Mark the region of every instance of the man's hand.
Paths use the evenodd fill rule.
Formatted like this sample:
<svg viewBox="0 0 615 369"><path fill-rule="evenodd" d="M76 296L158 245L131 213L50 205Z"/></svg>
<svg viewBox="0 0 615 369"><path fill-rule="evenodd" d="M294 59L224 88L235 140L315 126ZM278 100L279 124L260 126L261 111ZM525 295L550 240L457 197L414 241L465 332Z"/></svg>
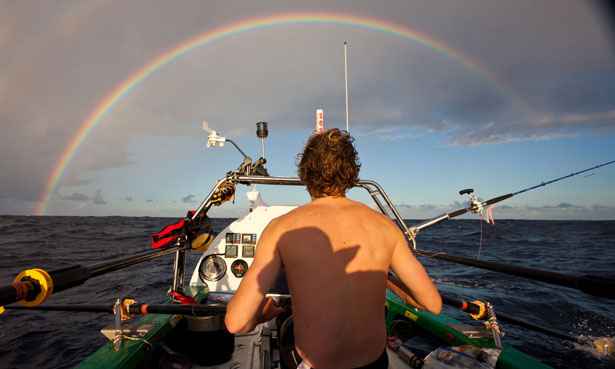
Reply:
<svg viewBox="0 0 615 369"><path fill-rule="evenodd" d="M269 297L265 299L265 303L262 310L261 315L259 322L266 322L276 317L285 311L285 309L277 305L275 301Z"/></svg>
<svg viewBox="0 0 615 369"><path fill-rule="evenodd" d="M279 237L276 226L277 222L275 218L263 231L257 245L254 259L234 296L228 304L225 319L227 330L231 333L250 332L258 323L269 320L280 313L273 304L271 299L265 298L265 294L275 283L276 279L280 272L282 264L277 245Z"/></svg>

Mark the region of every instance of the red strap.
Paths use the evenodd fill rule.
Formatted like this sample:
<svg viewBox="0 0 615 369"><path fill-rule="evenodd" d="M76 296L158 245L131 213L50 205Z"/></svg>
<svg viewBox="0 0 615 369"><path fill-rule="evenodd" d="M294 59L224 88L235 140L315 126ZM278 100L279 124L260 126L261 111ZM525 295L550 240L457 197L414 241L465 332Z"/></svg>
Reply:
<svg viewBox="0 0 615 369"><path fill-rule="evenodd" d="M176 301L177 301L181 304L197 304L197 302L193 297L189 296L187 296L177 291L170 291L168 295Z"/></svg>
<svg viewBox="0 0 615 369"><path fill-rule="evenodd" d="M169 246L174 243L177 239L177 236L174 235L169 237L163 238L156 240L152 240L151 245L152 249L160 249L165 248Z"/></svg>
<svg viewBox="0 0 615 369"><path fill-rule="evenodd" d="M152 240L151 244L152 248L157 249L166 247L176 240L177 236L180 235L185 225L185 221L186 220L182 219L177 222L166 226L158 232L152 235Z"/></svg>
<svg viewBox="0 0 615 369"><path fill-rule="evenodd" d="M178 236L182 234L185 230L186 232L190 231L187 226L188 225L187 220L189 221L196 211L190 209L187 214L186 218L180 220L172 224L170 224L162 228L159 232L155 233L150 237L152 237L151 248L158 249L167 247L174 243Z"/></svg>

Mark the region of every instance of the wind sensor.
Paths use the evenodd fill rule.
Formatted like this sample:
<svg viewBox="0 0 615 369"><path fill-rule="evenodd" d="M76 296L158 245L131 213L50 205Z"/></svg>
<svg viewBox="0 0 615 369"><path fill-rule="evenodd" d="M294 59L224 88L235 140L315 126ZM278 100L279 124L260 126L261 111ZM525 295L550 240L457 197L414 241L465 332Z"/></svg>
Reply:
<svg viewBox="0 0 615 369"><path fill-rule="evenodd" d="M226 137L220 135L214 130L210 128L207 121L203 121L202 126L203 130L209 133L207 140L207 147L223 147L226 142L230 142L241 154L245 158L237 171L245 175L251 175L270 176L265 168L266 160L264 157L265 153L265 148L264 141L268 134L267 122L257 122L257 137L261 139L262 156L255 162L232 140Z"/></svg>

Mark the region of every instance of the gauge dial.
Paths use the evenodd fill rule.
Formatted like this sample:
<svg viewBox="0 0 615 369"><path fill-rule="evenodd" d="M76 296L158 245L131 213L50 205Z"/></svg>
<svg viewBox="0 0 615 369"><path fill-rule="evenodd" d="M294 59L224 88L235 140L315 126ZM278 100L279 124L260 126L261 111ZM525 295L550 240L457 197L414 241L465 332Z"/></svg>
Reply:
<svg viewBox="0 0 615 369"><path fill-rule="evenodd" d="M240 278L244 276L248 269L248 265L246 261L239 259L234 261L231 265L231 271L235 277Z"/></svg>
<svg viewBox="0 0 615 369"><path fill-rule="evenodd" d="M219 280L225 275L227 266L223 258L217 255L208 255L203 261L200 266L199 271L199 275L201 279L205 282L206 281L214 282Z"/></svg>

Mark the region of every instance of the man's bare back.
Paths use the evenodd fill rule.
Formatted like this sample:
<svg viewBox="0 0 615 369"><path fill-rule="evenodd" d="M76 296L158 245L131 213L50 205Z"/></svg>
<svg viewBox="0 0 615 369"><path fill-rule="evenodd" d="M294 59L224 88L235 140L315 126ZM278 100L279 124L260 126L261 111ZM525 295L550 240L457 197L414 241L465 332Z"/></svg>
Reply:
<svg viewBox="0 0 615 369"><path fill-rule="evenodd" d="M396 246L401 245L410 254L402 234L390 219L362 204L343 197L323 197L301 207L278 219L271 232L279 235L278 247L293 300L294 329L296 348L306 363L315 368L356 368L372 362L378 358L385 349L386 337L384 317L385 292L387 275ZM429 283L437 294L423 268L417 263L420 268L412 273L417 282ZM424 295L415 297L425 300Z"/></svg>

